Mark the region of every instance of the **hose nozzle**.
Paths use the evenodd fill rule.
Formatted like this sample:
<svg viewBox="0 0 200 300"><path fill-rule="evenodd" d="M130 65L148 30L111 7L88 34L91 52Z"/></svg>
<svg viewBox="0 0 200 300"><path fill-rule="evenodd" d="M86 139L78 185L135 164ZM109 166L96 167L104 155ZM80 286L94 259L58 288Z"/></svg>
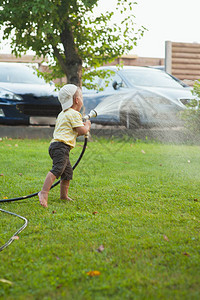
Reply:
<svg viewBox="0 0 200 300"><path fill-rule="evenodd" d="M84 121L88 120L92 117L96 117L97 116L97 112L95 110L91 110L89 114L85 116L84 115L84 119L83 117Z"/></svg>

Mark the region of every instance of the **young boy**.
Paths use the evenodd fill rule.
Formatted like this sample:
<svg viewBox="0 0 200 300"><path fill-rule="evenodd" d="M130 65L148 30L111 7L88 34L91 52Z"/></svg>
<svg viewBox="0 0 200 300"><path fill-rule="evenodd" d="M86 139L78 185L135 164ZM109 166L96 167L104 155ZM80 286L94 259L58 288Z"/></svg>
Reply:
<svg viewBox="0 0 200 300"><path fill-rule="evenodd" d="M83 99L81 89L75 85L71 84L66 84L60 89L58 97L62 107L62 111L60 113L57 118L52 140L49 147L49 154L52 159L53 163L52 169L48 173L44 182L43 188L38 194L40 203L43 207L47 207L48 197L48 193L55 179L61 176L60 187L60 198L65 200L72 201L68 196L68 192L70 181L73 175L73 171L72 167L70 163L69 156L70 149L74 148L76 143L76 137L80 135L85 135L90 130L91 124L88 119L84 124L82 121L82 117L80 113L81 108L83 104Z"/></svg>

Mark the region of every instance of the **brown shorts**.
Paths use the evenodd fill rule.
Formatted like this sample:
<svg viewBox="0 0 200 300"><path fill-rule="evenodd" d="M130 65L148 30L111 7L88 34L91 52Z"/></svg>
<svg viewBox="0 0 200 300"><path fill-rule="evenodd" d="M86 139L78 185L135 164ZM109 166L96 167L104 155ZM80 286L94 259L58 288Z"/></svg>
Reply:
<svg viewBox="0 0 200 300"><path fill-rule="evenodd" d="M71 180L73 176L73 169L70 162L69 158L70 146L67 145L61 142L54 142L50 144L49 149L49 154L53 161L53 165L51 171L58 179L61 176L62 181L63 180Z"/></svg>

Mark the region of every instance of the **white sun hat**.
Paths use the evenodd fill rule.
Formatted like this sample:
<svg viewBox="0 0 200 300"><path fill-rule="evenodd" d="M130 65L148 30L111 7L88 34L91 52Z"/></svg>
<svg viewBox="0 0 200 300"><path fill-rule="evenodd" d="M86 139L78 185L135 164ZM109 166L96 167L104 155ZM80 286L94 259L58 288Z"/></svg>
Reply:
<svg viewBox="0 0 200 300"><path fill-rule="evenodd" d="M78 87L76 85L72 84L66 84L60 89L59 93L58 98L61 104L62 108L62 110L65 110L69 108L73 105L73 97L76 92Z"/></svg>

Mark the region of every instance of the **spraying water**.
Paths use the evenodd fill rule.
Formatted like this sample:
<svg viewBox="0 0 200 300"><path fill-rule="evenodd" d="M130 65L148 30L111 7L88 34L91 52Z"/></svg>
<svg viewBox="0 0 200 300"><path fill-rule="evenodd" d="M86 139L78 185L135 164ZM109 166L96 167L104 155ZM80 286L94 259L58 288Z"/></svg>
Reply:
<svg viewBox="0 0 200 300"><path fill-rule="evenodd" d="M156 96L148 91L142 93L133 91L126 92L118 92L114 94L103 99L94 109L94 110L89 113L89 118L97 116L100 120L103 117L109 124L109 120L114 119L116 123L124 125L128 128L135 127L139 127L135 125L152 125L161 127L166 126L170 126L178 122L177 113L185 109L184 105L180 102L171 100L168 105L161 96Z"/></svg>

